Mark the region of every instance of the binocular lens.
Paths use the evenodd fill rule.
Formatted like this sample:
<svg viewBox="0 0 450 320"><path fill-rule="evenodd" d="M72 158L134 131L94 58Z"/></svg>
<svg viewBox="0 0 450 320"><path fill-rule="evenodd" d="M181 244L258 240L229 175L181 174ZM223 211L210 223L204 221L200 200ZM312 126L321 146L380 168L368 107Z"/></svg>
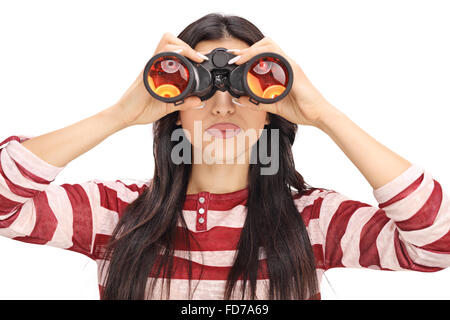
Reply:
<svg viewBox="0 0 450 320"><path fill-rule="evenodd" d="M256 96L265 99L273 99L282 94L285 90L289 81L287 68L280 60L274 57L262 57L264 58L257 59L251 66L247 74L247 80L248 86Z"/></svg>
<svg viewBox="0 0 450 320"><path fill-rule="evenodd" d="M188 69L178 57L174 56L163 56L156 60L152 65L147 75L148 83L153 91L158 95L165 98L171 98L180 95L187 87L189 80L189 73Z"/></svg>

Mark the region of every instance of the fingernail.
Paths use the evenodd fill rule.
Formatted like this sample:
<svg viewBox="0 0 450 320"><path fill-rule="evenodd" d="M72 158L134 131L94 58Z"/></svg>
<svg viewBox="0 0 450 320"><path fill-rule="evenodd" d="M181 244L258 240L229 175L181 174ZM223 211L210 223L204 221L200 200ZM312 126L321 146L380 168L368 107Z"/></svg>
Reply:
<svg viewBox="0 0 450 320"><path fill-rule="evenodd" d="M179 53L184 49L178 49L172 52Z"/></svg>
<svg viewBox="0 0 450 320"><path fill-rule="evenodd" d="M238 102L236 98L232 98L232 102L242 107L246 107L246 106Z"/></svg>
<svg viewBox="0 0 450 320"><path fill-rule="evenodd" d="M203 103L203 104L197 107L192 108L194 109L201 109L205 107L205 103Z"/></svg>
<svg viewBox="0 0 450 320"><path fill-rule="evenodd" d="M240 49L229 49L225 50L228 52L240 52Z"/></svg>
<svg viewBox="0 0 450 320"><path fill-rule="evenodd" d="M241 57L242 56L237 56L233 58L228 61L228 64L232 64L239 60Z"/></svg>
<svg viewBox="0 0 450 320"><path fill-rule="evenodd" d="M209 60L209 58L199 52L197 52L198 56L205 60Z"/></svg>

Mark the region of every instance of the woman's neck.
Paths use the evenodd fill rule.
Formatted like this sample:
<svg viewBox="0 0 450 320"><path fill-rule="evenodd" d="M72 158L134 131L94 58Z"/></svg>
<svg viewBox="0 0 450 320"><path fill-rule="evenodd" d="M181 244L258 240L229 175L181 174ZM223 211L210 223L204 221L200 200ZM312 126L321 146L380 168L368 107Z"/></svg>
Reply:
<svg viewBox="0 0 450 320"><path fill-rule="evenodd" d="M211 165L205 164L193 164L190 178L187 189L187 194L195 194L204 191L212 193L227 193L243 189L248 186L248 179L249 163L244 164L215 164Z"/></svg>

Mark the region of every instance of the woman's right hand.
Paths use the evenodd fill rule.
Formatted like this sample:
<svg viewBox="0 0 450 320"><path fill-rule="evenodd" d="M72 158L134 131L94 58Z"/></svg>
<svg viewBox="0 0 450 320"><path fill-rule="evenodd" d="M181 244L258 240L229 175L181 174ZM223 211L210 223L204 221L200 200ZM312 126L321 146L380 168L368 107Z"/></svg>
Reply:
<svg viewBox="0 0 450 320"><path fill-rule="evenodd" d="M154 98L146 89L143 80L143 74L144 70L142 70L137 78L115 105L115 110L118 116L125 126L130 126L140 124L149 124L159 119L172 112L180 110L184 110L198 107L202 105L202 101L196 96L185 98L181 105L175 106L174 103L166 103ZM181 52L177 51L180 54L196 62L200 63L205 60L200 57L196 51L183 41L170 33L165 33L162 37L153 56L161 52L170 51L174 51L182 49Z"/></svg>

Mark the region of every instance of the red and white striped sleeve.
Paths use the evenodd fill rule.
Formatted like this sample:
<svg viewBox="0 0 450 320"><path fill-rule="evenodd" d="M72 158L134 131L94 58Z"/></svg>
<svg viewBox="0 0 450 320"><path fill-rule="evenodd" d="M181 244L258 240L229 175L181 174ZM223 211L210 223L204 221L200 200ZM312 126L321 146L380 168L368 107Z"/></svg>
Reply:
<svg viewBox="0 0 450 320"><path fill-rule="evenodd" d="M426 272L438 271L450 266L450 205L448 196L442 189L440 183L433 178L431 174L416 164L412 164L409 168L393 180L372 191L378 203L378 207L350 199L346 196L333 190L317 189L304 199L295 199L296 205L301 211L309 232L314 251L318 260L318 266L324 269L339 267L371 268L385 270L412 270Z"/></svg>
<svg viewBox="0 0 450 320"><path fill-rule="evenodd" d="M138 196L141 185L127 184L120 180L110 181L92 180L77 184L67 184L57 185L52 183L56 177L65 167L56 167L46 162L20 144L31 137L19 136L11 136L0 143L0 235L16 240L37 244L44 244L81 253L94 259L93 246L97 234L111 234L124 208Z"/></svg>

